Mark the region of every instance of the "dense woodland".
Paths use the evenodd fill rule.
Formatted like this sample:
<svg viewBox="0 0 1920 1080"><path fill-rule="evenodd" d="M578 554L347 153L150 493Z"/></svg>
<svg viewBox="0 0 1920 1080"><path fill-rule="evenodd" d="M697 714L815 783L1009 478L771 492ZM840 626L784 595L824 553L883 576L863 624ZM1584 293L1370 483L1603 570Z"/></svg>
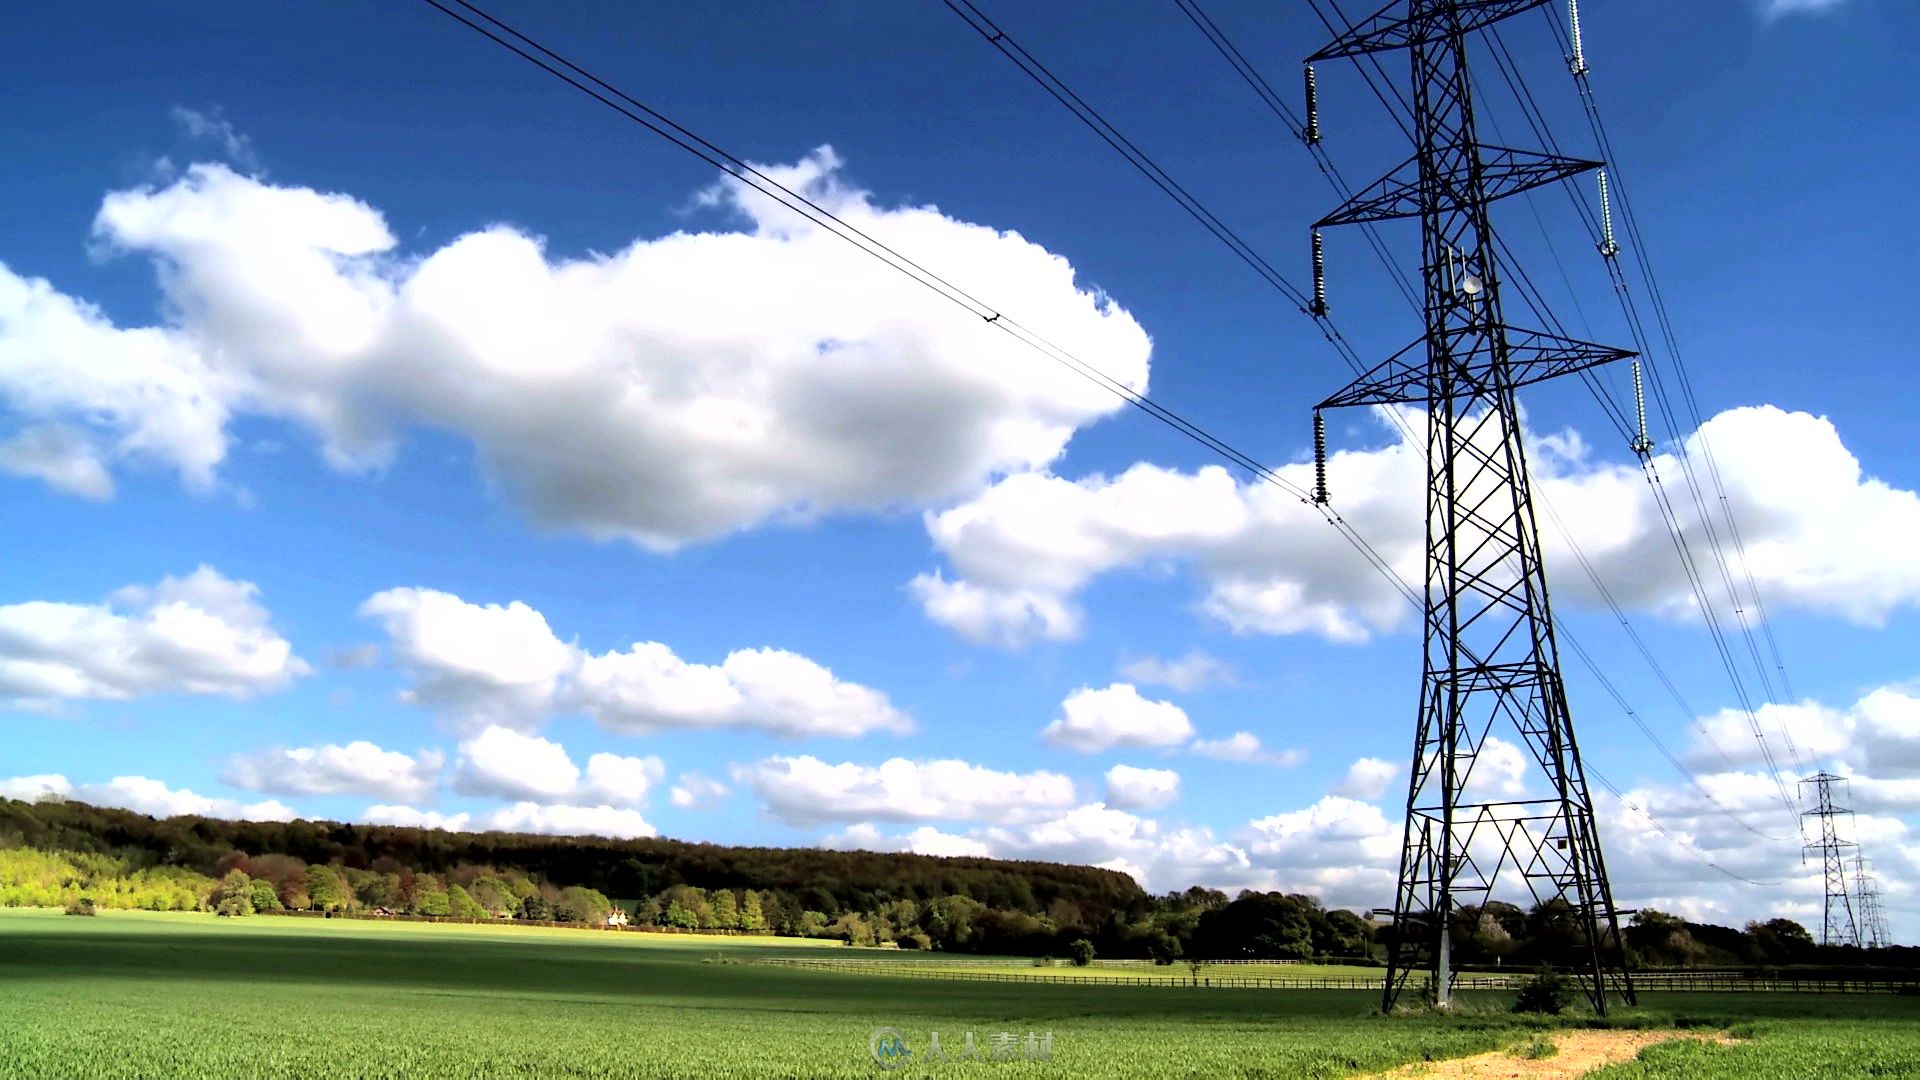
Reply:
<svg viewBox="0 0 1920 1080"><path fill-rule="evenodd" d="M0 800L0 906L209 910L231 915L292 911L532 920L604 926L615 911L641 929L726 931L831 938L854 944L1001 954L1067 956L1090 946L1097 956L1157 959L1317 959L1376 965L1391 928L1298 894L1243 892L1236 898L1204 887L1150 896L1125 874L1095 868L979 858L692 844L668 840L467 833L301 820L279 823L184 817L164 819L74 802ZM1636 913L1624 934L1637 965L1667 967L1920 964L1920 949L1825 949L1799 924L1780 918L1738 929L1699 924L1648 910ZM1497 902L1456 913L1453 951L1458 964L1507 967L1573 963L1586 948L1582 931L1563 904L1523 908Z"/></svg>

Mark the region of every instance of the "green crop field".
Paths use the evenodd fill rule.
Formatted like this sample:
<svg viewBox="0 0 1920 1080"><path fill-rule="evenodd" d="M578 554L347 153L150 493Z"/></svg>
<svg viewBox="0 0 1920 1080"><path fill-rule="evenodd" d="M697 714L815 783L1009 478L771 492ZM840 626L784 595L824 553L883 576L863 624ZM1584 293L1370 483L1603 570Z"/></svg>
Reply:
<svg viewBox="0 0 1920 1080"><path fill-rule="evenodd" d="M1052 1033L1051 1062L909 1064L890 1075L1210 1076L1279 1077L1338 1076L1514 1045L1531 1032L1493 994L1467 995L1468 1015L1450 1018L1373 1016L1370 992L1233 990L1094 984L1035 985L931 979L712 961L836 956L850 950L782 939L719 939L556 930L111 912L88 920L44 911L0 911L0 1072L9 1077L191 1077L878 1076L868 1042L875 1027L897 1027L920 1052L934 1029L952 1055L969 1028L987 1056L995 1034ZM1764 1077L1920 1076L1920 1001L1892 996L1664 995L1624 1021L1643 1026L1733 1027L1749 1040L1727 1048L1653 1048L1644 1060L1602 1074L1609 1077Z"/></svg>

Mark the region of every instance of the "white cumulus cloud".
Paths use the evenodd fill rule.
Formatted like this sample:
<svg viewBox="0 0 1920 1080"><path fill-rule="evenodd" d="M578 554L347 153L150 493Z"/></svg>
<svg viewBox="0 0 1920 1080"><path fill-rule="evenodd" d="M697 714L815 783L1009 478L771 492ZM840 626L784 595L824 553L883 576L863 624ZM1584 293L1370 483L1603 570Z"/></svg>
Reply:
<svg viewBox="0 0 1920 1080"><path fill-rule="evenodd" d="M602 836L617 839L656 837L659 832L635 809L604 805L592 806L550 805L533 802L522 802L478 817L469 826L474 830L520 832L554 835Z"/></svg>
<svg viewBox="0 0 1920 1080"><path fill-rule="evenodd" d="M404 700L446 713L468 729L490 726L532 729L556 712L584 712L610 731L644 735L666 729L749 728L787 737L862 735L874 731L907 732L912 721L878 690L843 679L810 658L778 648L736 649L715 666L685 661L660 642L638 642L625 650L594 654L557 637L541 613L521 602L478 605L441 591L399 587L375 595L362 606L362 613L380 619L390 636L395 659L413 678Z"/></svg>
<svg viewBox="0 0 1920 1080"><path fill-rule="evenodd" d="M788 823L805 824L834 821L1009 820L1072 805L1076 794L1073 782L1064 775L1046 771L1019 773L1000 771L954 759L922 761L894 757L875 767L853 763L830 764L810 755L771 758L748 766L737 766L733 778L759 796L769 812Z"/></svg>
<svg viewBox="0 0 1920 1080"><path fill-rule="evenodd" d="M243 789L291 795L327 795L362 794L403 801L424 799L434 790L445 755L438 750L428 750L412 756L361 740L341 745L331 744L314 747L270 749L236 756L221 777L224 782Z"/></svg>
<svg viewBox="0 0 1920 1080"><path fill-rule="evenodd" d="M153 587L127 587L98 605L36 600L0 606L0 695L31 702L88 699L125 700L158 693L206 694L245 698L278 690L312 669L274 629L252 583L231 580L204 565L185 577L167 577Z"/></svg>
<svg viewBox="0 0 1920 1080"><path fill-rule="evenodd" d="M285 821L295 818L293 809L274 799L249 804L226 798L204 796L185 788L175 789L161 780L140 776L118 776L102 783L73 783L61 774L46 774L0 780L0 796L31 801L44 798L69 799L94 805L121 808L159 818L185 815L255 821Z"/></svg>
<svg viewBox="0 0 1920 1080"><path fill-rule="evenodd" d="M502 831L567 836L597 836L619 839L653 837L659 833L636 809L604 805L590 806L563 805L524 801L490 811L445 814L404 805L371 805L359 819L374 824L470 832Z"/></svg>
<svg viewBox="0 0 1920 1080"><path fill-rule="evenodd" d="M1416 617L1399 592L1311 508L1273 485L1238 483L1225 469L1209 466L1190 473L1142 463L1113 478L1095 474L1075 481L1037 470L1006 477L971 501L925 516L929 536L958 576L935 572L938 589L915 587L928 616L970 638L1008 642L1075 636L1082 619L1076 597L1101 574L1173 563L1189 567L1202 585L1197 610L1238 633L1312 633L1337 641L1360 642ZM1652 462L1696 551L1722 541L1742 592L1748 568L1768 607L1812 612L1871 626L1920 603L1920 547L1905 541L1920 531L1920 496L1870 477L1827 419L1766 406L1735 408L1709 419L1681 450L1655 454ZM1553 513L1542 515L1544 551L1561 601L1598 605L1600 597L1570 555L1570 533L1620 603L1682 621L1698 618L1698 604L1638 463L1595 460L1575 434L1534 437L1530 464L1536 491ZM1405 580L1419 581L1424 550L1424 464L1417 453L1398 441L1380 449L1336 452L1327 464L1336 508ZM1744 566L1719 515L1722 502L1713 490L1694 498L1687 471L1707 484L1709 448L1744 541ZM1312 484L1310 463L1277 470L1303 488ZM1019 597L1019 603L951 603L950 596ZM1710 599L1723 610L1751 605L1730 602L1712 574ZM1696 502L1715 518L1709 531Z"/></svg>
<svg viewBox="0 0 1920 1080"><path fill-rule="evenodd" d="M479 605L438 590L396 587L374 595L362 605L360 614L377 619L388 633L394 658L415 677L404 698L415 704L446 712L471 723L497 723L526 728L546 719L562 678L578 665L577 649L557 639L541 613L520 602Z"/></svg>
<svg viewBox="0 0 1920 1080"><path fill-rule="evenodd" d="M804 656L774 648L736 650L715 666L682 661L667 645L646 641L623 651L583 657L574 680L572 700L610 731L643 734L662 729L734 727L751 728L783 736L855 736L874 731L906 732L912 723L880 691L836 678L831 670Z"/></svg>
<svg viewBox="0 0 1920 1080"><path fill-rule="evenodd" d="M1051 744L1086 753L1121 747L1171 747L1190 739L1194 729L1184 710L1170 702L1145 699L1132 684L1116 683L1101 689L1083 687L1070 694L1061 704L1061 715L1042 731L1042 739Z"/></svg>
<svg viewBox="0 0 1920 1080"><path fill-rule="evenodd" d="M629 807L643 805L652 789L664 778L664 765L658 757L635 758L603 753L592 754L583 773L559 743L504 727L489 727L461 743L453 771L453 788L462 794L551 805L609 805Z"/></svg>
<svg viewBox="0 0 1920 1080"><path fill-rule="evenodd" d="M1144 769L1117 763L1106 772L1106 804L1119 809L1151 811L1163 808L1178 799L1181 779L1174 770Z"/></svg>
<svg viewBox="0 0 1920 1080"><path fill-rule="evenodd" d="M763 524L942 501L964 495L995 475L1041 467L1058 457L1077 428L1117 411L1120 399L1037 356L1004 333L728 179L703 201L732 220L725 228L638 240L614 253L556 257L536 235L496 223L428 252L403 253L382 213L349 195L267 183L217 164L196 164L170 183L109 193L93 226L102 248L152 260L164 299L156 325L123 327L48 283L0 266L0 395L20 421L84 431L66 468L36 459L12 467L98 497L97 462L145 460L175 469L191 487L214 487L237 415L278 416L310 430L333 466L363 470L393 459L409 431L429 427L470 441L487 482L539 524L664 550ZM765 166L849 223L982 295L1016 299L1021 320L1132 389L1146 390L1149 340L1132 316L1079 284L1068 261L1009 231L957 220L927 206L888 207L846 181L836 154L824 146L793 166ZM182 120L233 150L219 118L182 113Z"/></svg>

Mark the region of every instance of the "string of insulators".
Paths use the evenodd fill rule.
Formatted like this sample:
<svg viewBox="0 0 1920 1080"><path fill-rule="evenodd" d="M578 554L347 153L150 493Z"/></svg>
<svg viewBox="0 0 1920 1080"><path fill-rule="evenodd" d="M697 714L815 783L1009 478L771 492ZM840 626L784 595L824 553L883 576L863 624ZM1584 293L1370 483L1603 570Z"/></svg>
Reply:
<svg viewBox="0 0 1920 1080"><path fill-rule="evenodd" d="M1572 54L1569 61L1572 74L1577 77L1583 77L1589 72L1584 59L1583 41L1579 11L1579 0L1569 0L1569 19L1570 41Z"/></svg>
<svg viewBox="0 0 1920 1080"><path fill-rule="evenodd" d="M1313 289L1310 309L1310 313L1317 318L1326 316L1327 312L1324 245L1322 233L1317 228L1311 232L1311 252Z"/></svg>
<svg viewBox="0 0 1920 1080"><path fill-rule="evenodd" d="M1599 246L1600 254L1611 260L1619 253L1620 249L1615 239L1607 173L1604 168L1597 171L1597 175L1602 225L1602 240Z"/></svg>
<svg viewBox="0 0 1920 1080"><path fill-rule="evenodd" d="M1319 144L1320 138L1316 73L1312 65L1305 65L1304 72L1306 108L1306 125L1300 136L1308 145Z"/></svg>
<svg viewBox="0 0 1920 1080"><path fill-rule="evenodd" d="M1314 431L1315 483L1313 499L1316 504L1325 505L1329 501L1327 488L1326 465L1326 440L1324 416L1320 410L1315 410L1313 418Z"/></svg>
<svg viewBox="0 0 1920 1080"><path fill-rule="evenodd" d="M1654 445L1648 434L1646 403L1642 374L1642 361L1636 357L1632 362L1632 376L1638 425L1636 434L1629 448L1644 459L1651 451Z"/></svg>

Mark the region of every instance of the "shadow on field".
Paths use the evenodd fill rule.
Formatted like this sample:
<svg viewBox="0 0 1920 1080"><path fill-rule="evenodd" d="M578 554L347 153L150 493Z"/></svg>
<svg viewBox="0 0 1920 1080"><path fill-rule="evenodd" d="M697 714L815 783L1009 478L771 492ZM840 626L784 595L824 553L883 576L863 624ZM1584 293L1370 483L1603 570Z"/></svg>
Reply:
<svg viewBox="0 0 1920 1080"><path fill-rule="evenodd" d="M1281 1012L1298 1017L1349 1018L1368 1014L1375 998L1367 991L1214 990L1103 984L1022 985L813 971L750 964L704 962L721 951L584 937L581 941L512 938L513 930L443 937L422 933L362 933L353 925L279 934L263 922L117 929L105 919L100 922L7 925L0 953L0 982L103 978L130 981L296 985L331 994L474 994L739 1011L886 1014L907 993L920 1005L965 1014L993 1014L1015 1009L1023 1016L1162 1016L1247 1021Z"/></svg>

